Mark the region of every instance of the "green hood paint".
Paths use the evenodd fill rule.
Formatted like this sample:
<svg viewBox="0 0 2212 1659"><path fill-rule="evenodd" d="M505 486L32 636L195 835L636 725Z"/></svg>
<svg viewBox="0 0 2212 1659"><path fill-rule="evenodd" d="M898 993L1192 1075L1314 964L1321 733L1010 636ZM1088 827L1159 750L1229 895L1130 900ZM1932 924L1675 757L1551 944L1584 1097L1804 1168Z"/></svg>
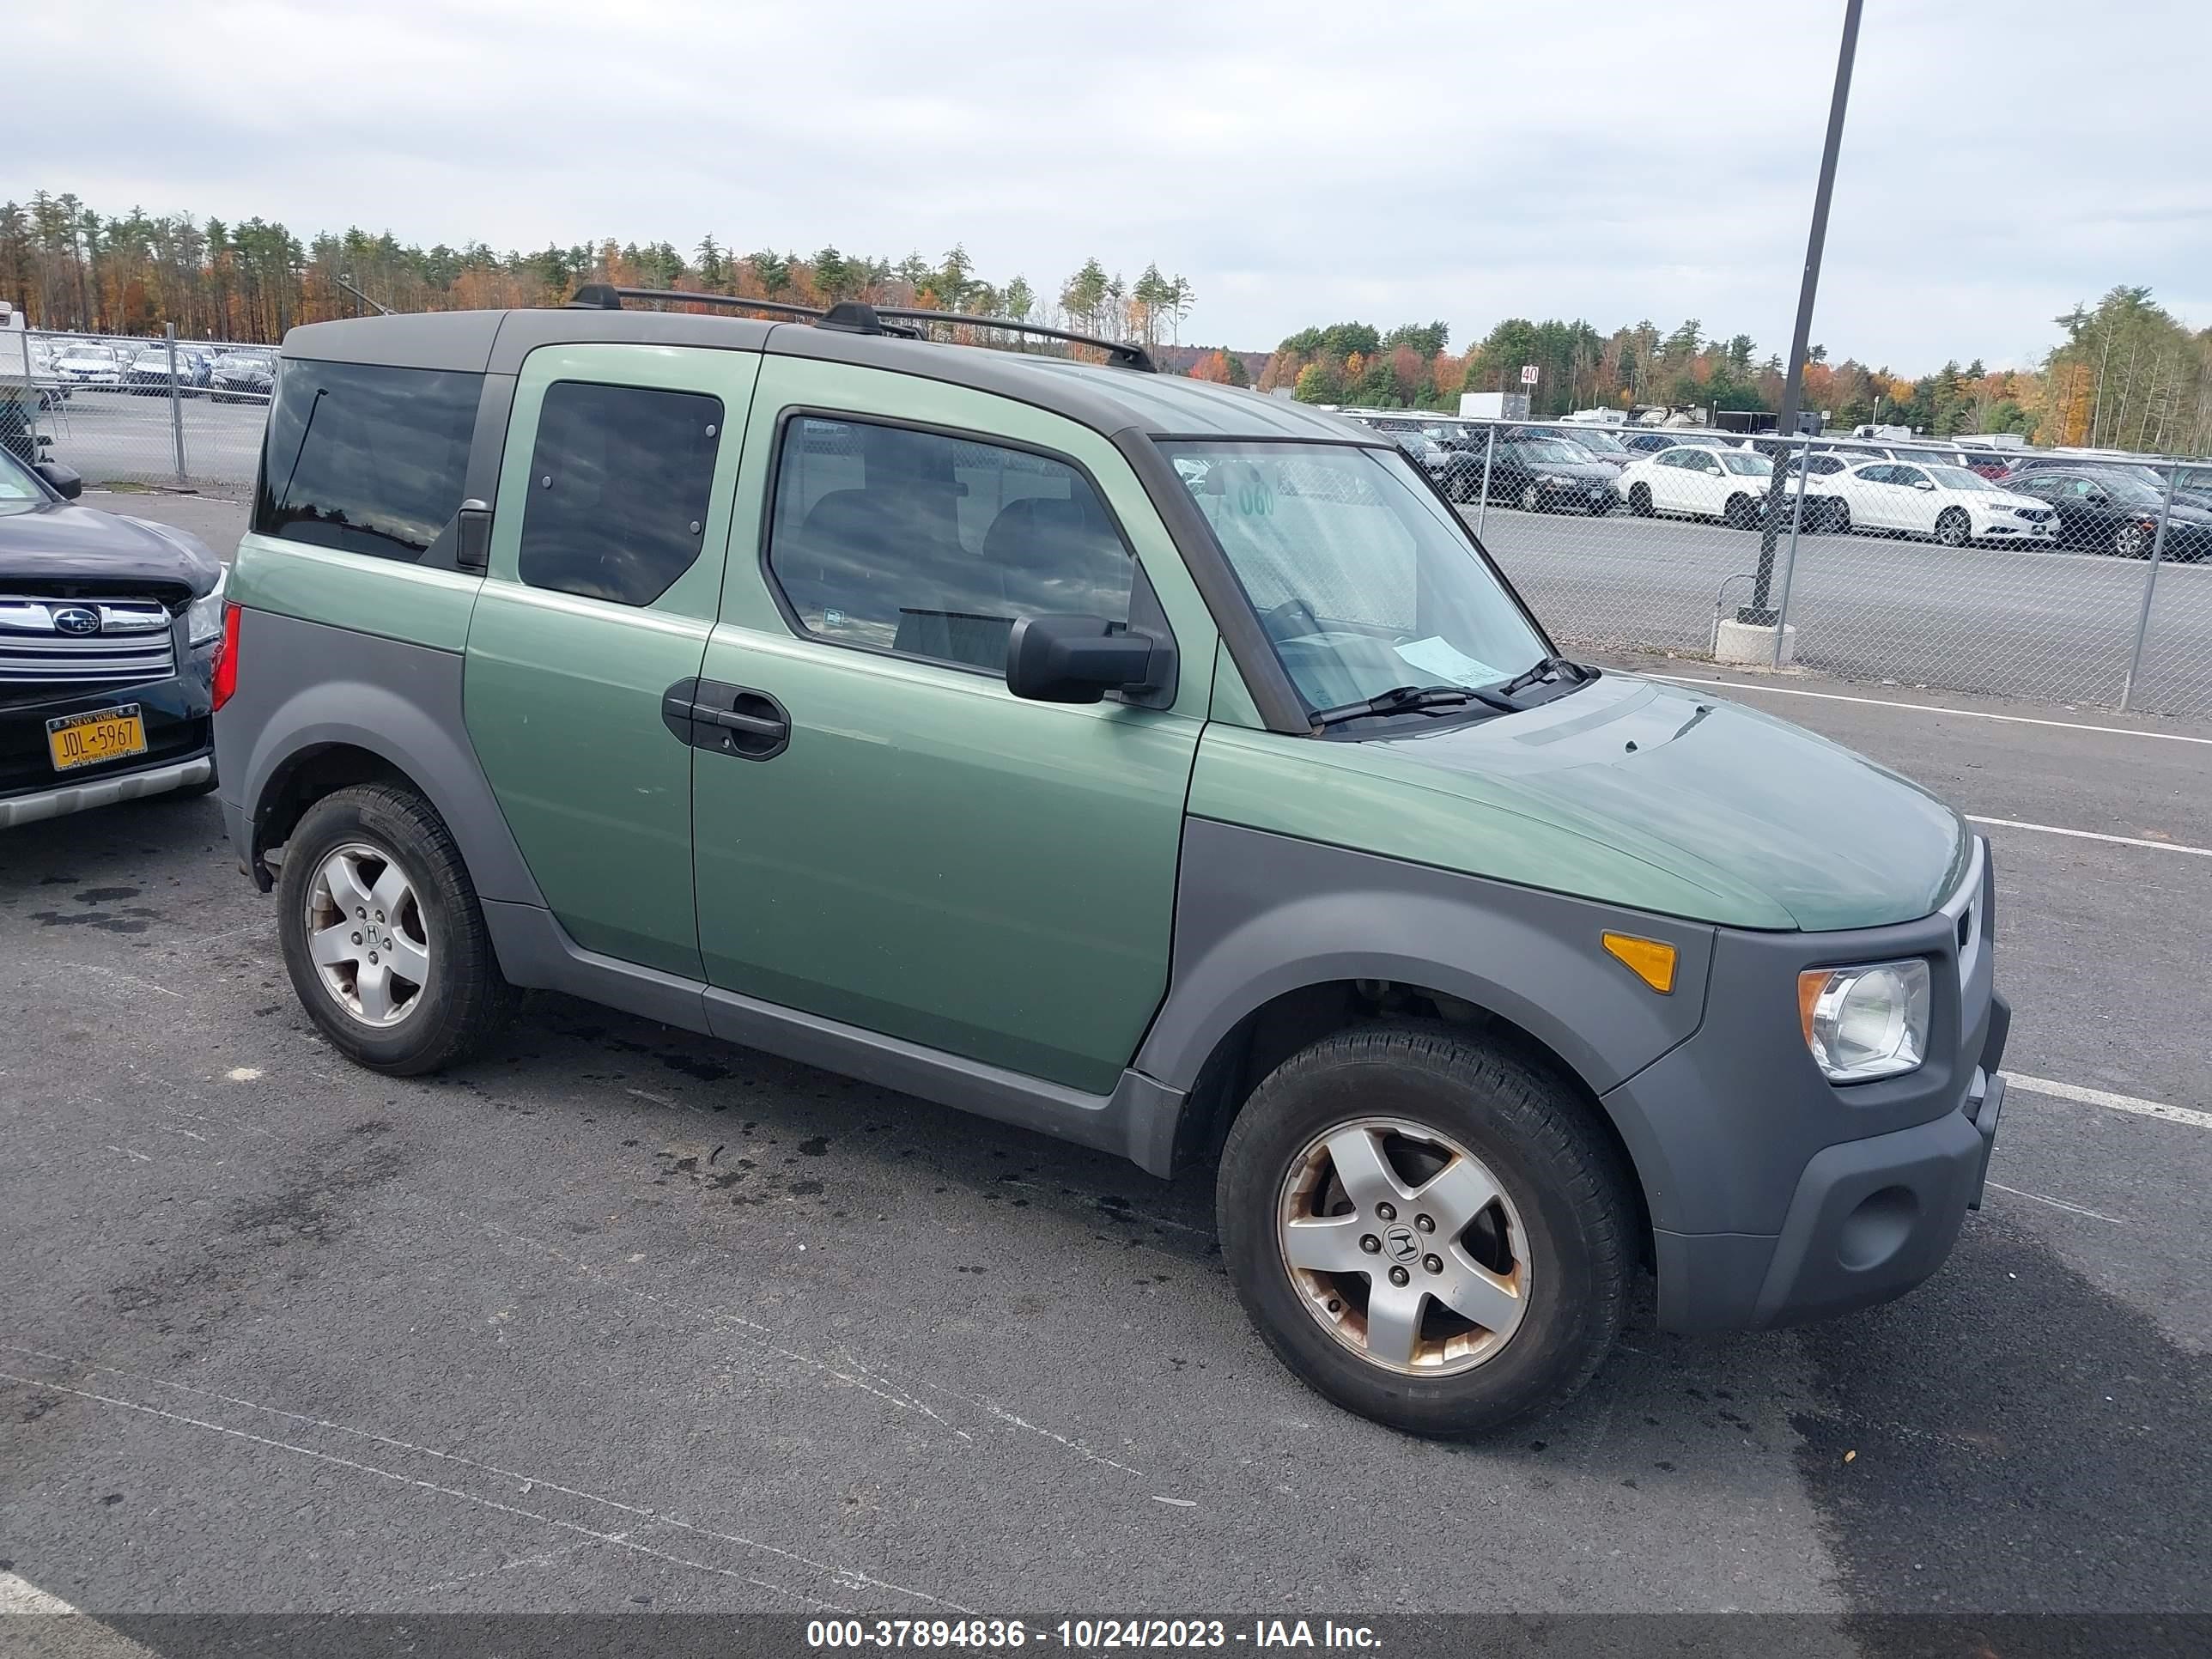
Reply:
<svg viewBox="0 0 2212 1659"><path fill-rule="evenodd" d="M1751 709L1657 682L1612 673L1577 692L1525 713L1413 736L1355 741L1320 741L1210 726L1194 779L1191 811L1200 816L1715 924L1765 929L1829 931L1913 921L1935 910L1963 876L1972 841L1957 814L1916 784L1827 740Z"/></svg>

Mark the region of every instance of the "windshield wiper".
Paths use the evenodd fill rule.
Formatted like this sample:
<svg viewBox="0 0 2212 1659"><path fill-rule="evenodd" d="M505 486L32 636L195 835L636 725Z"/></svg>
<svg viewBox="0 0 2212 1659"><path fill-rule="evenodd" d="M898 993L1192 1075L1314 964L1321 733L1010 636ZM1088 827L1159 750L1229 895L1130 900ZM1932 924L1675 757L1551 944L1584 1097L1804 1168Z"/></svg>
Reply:
<svg viewBox="0 0 2212 1659"><path fill-rule="evenodd" d="M1510 699L1517 693L1555 678L1565 678L1577 686L1598 677L1599 671L1556 655L1544 657L1523 672L1486 690L1504 699Z"/></svg>
<svg viewBox="0 0 2212 1659"><path fill-rule="evenodd" d="M1315 716L1316 725L1325 727L1356 719L1461 706L1474 702L1498 712L1516 712L1518 705L1491 689L1410 684L1395 687L1365 700L1322 711Z"/></svg>

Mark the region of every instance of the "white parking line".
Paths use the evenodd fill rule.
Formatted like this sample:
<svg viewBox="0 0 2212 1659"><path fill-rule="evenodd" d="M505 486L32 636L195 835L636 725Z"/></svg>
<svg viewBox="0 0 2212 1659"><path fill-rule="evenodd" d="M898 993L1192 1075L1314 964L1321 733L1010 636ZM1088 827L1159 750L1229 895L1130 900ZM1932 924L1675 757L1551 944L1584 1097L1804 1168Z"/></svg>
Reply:
<svg viewBox="0 0 2212 1659"><path fill-rule="evenodd" d="M1903 701L1848 696L1750 682L1652 673L1644 677L1674 683L1811 698L2029 725L2209 745L2212 745L2212 738L2008 714Z"/></svg>
<svg viewBox="0 0 2212 1659"><path fill-rule="evenodd" d="M2039 1095L2212 1130L2212 1113L2159 1103L2108 1091L2014 1073L2005 1073L2008 1086Z"/></svg>
<svg viewBox="0 0 2212 1659"><path fill-rule="evenodd" d="M2002 818L1967 814L1964 816L1972 823L2165 851L2212 857L2212 849L2183 843L2088 831Z"/></svg>
<svg viewBox="0 0 2212 1659"><path fill-rule="evenodd" d="M14 1614L75 1614L77 1610L69 1603L40 1589L9 1571L0 1571L0 1616Z"/></svg>

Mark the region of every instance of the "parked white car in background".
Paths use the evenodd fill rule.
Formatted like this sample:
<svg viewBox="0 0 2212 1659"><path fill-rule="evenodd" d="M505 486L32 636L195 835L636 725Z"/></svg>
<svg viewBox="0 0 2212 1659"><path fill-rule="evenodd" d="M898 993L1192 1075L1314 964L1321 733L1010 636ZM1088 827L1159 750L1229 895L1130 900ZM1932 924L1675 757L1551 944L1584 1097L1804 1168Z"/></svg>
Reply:
<svg viewBox="0 0 2212 1659"><path fill-rule="evenodd" d="M1856 528L1897 532L1931 538L1947 546L1962 547L1975 540L2051 543L2058 520L2051 504L2002 489L1966 467L1876 461L1823 472L1816 466L1806 479L1806 526L1837 532Z"/></svg>
<svg viewBox="0 0 2212 1659"><path fill-rule="evenodd" d="M65 385L113 388L121 384L123 366L114 349L94 343L72 341L63 343L56 349L52 362L58 379Z"/></svg>
<svg viewBox="0 0 2212 1659"><path fill-rule="evenodd" d="M1656 513L1714 518L1743 528L1754 524L1772 477L1772 465L1765 456L1748 451L1692 443L1679 445L1632 462L1622 470L1616 486L1634 513L1645 516Z"/></svg>

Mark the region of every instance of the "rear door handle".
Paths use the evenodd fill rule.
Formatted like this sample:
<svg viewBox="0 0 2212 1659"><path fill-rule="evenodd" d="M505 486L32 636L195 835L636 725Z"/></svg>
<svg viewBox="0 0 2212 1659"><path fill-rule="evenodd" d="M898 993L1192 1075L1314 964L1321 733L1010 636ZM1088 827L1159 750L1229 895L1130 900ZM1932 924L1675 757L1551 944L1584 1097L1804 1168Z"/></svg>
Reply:
<svg viewBox="0 0 2212 1659"><path fill-rule="evenodd" d="M757 761L770 759L784 751L790 739L790 719L781 704L768 693L719 682L686 679L671 686L664 694L661 712L664 722L678 739L707 750Z"/></svg>

